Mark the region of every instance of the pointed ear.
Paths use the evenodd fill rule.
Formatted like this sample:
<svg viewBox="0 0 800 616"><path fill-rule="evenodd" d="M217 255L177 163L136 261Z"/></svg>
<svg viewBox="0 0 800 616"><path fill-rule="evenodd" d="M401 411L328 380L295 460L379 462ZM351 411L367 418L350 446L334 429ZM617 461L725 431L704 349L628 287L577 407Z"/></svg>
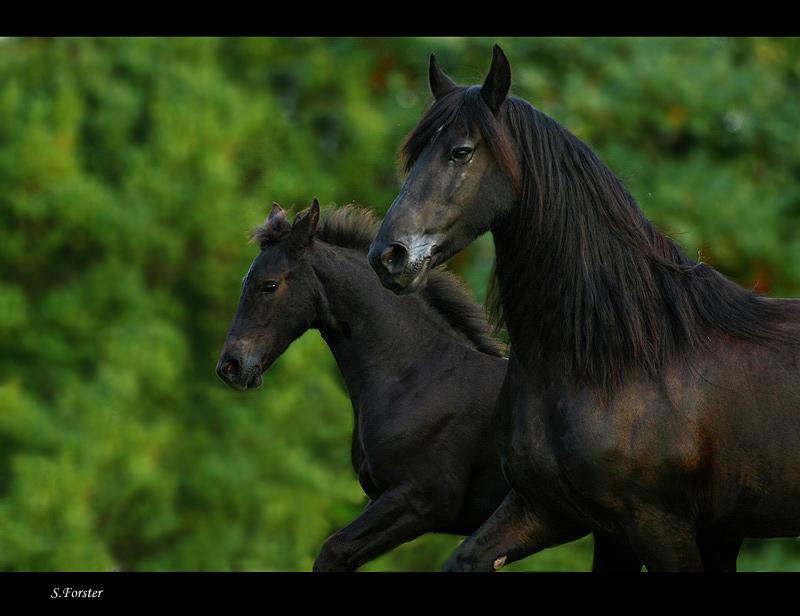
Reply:
<svg viewBox="0 0 800 616"><path fill-rule="evenodd" d="M504 53L498 45L494 45L492 65L481 90L482 97L493 113L497 113L502 103L505 99L510 88L511 82L511 76L510 65Z"/></svg>
<svg viewBox="0 0 800 616"><path fill-rule="evenodd" d="M291 225L287 219L285 211L275 202L264 226L266 233L265 239L270 242L277 241L289 234L291 231Z"/></svg>
<svg viewBox="0 0 800 616"><path fill-rule="evenodd" d="M429 81L431 92L436 100L458 87L453 80L444 73L439 67L434 54L432 53L430 58L429 71Z"/></svg>
<svg viewBox="0 0 800 616"><path fill-rule="evenodd" d="M293 224L292 239L298 247L305 247L312 240L317 228L320 216L320 206L317 198L315 197L310 208L305 212L298 213Z"/></svg>

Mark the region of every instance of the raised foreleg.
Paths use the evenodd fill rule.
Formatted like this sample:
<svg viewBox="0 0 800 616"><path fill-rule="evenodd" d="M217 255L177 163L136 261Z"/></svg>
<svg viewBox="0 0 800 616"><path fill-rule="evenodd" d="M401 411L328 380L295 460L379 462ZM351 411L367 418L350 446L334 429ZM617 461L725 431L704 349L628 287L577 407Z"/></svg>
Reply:
<svg viewBox="0 0 800 616"><path fill-rule="evenodd" d="M407 489L389 489L378 498L370 502L358 518L329 537L314 564L313 571L354 571L367 562L402 544L440 527L446 522L442 517L447 515L447 506L420 499Z"/></svg>
<svg viewBox="0 0 800 616"><path fill-rule="evenodd" d="M546 523L529 508L524 501L516 492L512 491L489 519L453 553L444 567L442 571L493 571L539 551L577 539L587 533L572 529L567 529Z"/></svg>

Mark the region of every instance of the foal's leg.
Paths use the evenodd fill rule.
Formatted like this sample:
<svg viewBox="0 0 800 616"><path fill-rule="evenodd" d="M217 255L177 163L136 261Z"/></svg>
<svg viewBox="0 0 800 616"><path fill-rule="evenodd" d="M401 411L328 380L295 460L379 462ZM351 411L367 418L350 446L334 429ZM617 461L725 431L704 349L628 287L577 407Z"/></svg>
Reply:
<svg viewBox="0 0 800 616"><path fill-rule="evenodd" d="M439 513L446 508L432 504L427 507L425 502L417 501L406 490L391 488L374 501L371 501L359 517L348 525L330 536L324 545L313 567L313 571L353 571L365 563L404 543L412 540L427 532L433 531L443 523Z"/></svg>
<svg viewBox="0 0 800 616"><path fill-rule="evenodd" d="M543 523L513 490L489 519L453 553L443 568L443 571L493 571L536 552L577 539L585 533L562 530Z"/></svg>

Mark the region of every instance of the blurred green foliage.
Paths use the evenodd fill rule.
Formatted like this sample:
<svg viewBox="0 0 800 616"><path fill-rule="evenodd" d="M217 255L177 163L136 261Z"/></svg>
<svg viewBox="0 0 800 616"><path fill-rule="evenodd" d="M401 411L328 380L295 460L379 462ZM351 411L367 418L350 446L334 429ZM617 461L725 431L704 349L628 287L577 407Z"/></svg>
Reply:
<svg viewBox="0 0 800 616"><path fill-rule="evenodd" d="M218 354L237 303L240 282L255 254L244 233L265 218L272 200L297 211L317 196L322 203L356 203L384 213L399 189L394 153L428 101L427 64L431 51L456 82L478 84L489 67L492 43L500 42L512 62L514 91L585 139L628 184L650 218L674 235L686 248L745 285L783 296L800 296L800 41L793 39L735 39L213 38L60 38L52 39L0 39L0 571L271 571L308 571L327 536L356 517L366 502L348 461L352 413L329 350L316 332L305 334L271 369L261 390L243 395L229 390L213 374ZM461 538L427 535L367 565L364 570L437 570ZM800 548L793 540L750 542L740 560L743 569L799 570ZM591 538L513 564L509 570L589 570ZM451 263L482 299L491 262L492 241L484 236Z"/></svg>

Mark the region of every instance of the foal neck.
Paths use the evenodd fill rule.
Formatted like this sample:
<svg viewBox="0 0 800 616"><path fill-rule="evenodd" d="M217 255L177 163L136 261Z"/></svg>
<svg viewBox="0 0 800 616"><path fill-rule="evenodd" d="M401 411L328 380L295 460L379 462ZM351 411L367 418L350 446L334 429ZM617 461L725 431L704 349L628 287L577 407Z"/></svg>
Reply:
<svg viewBox="0 0 800 616"><path fill-rule="evenodd" d="M351 396L366 387L373 387L385 379L388 373L402 373L418 362L429 346L443 339L443 330L436 327L429 308L420 296L398 296L384 288L360 251L314 242L311 249L313 253L312 267L320 283L318 318L315 324L334 355Z"/></svg>

